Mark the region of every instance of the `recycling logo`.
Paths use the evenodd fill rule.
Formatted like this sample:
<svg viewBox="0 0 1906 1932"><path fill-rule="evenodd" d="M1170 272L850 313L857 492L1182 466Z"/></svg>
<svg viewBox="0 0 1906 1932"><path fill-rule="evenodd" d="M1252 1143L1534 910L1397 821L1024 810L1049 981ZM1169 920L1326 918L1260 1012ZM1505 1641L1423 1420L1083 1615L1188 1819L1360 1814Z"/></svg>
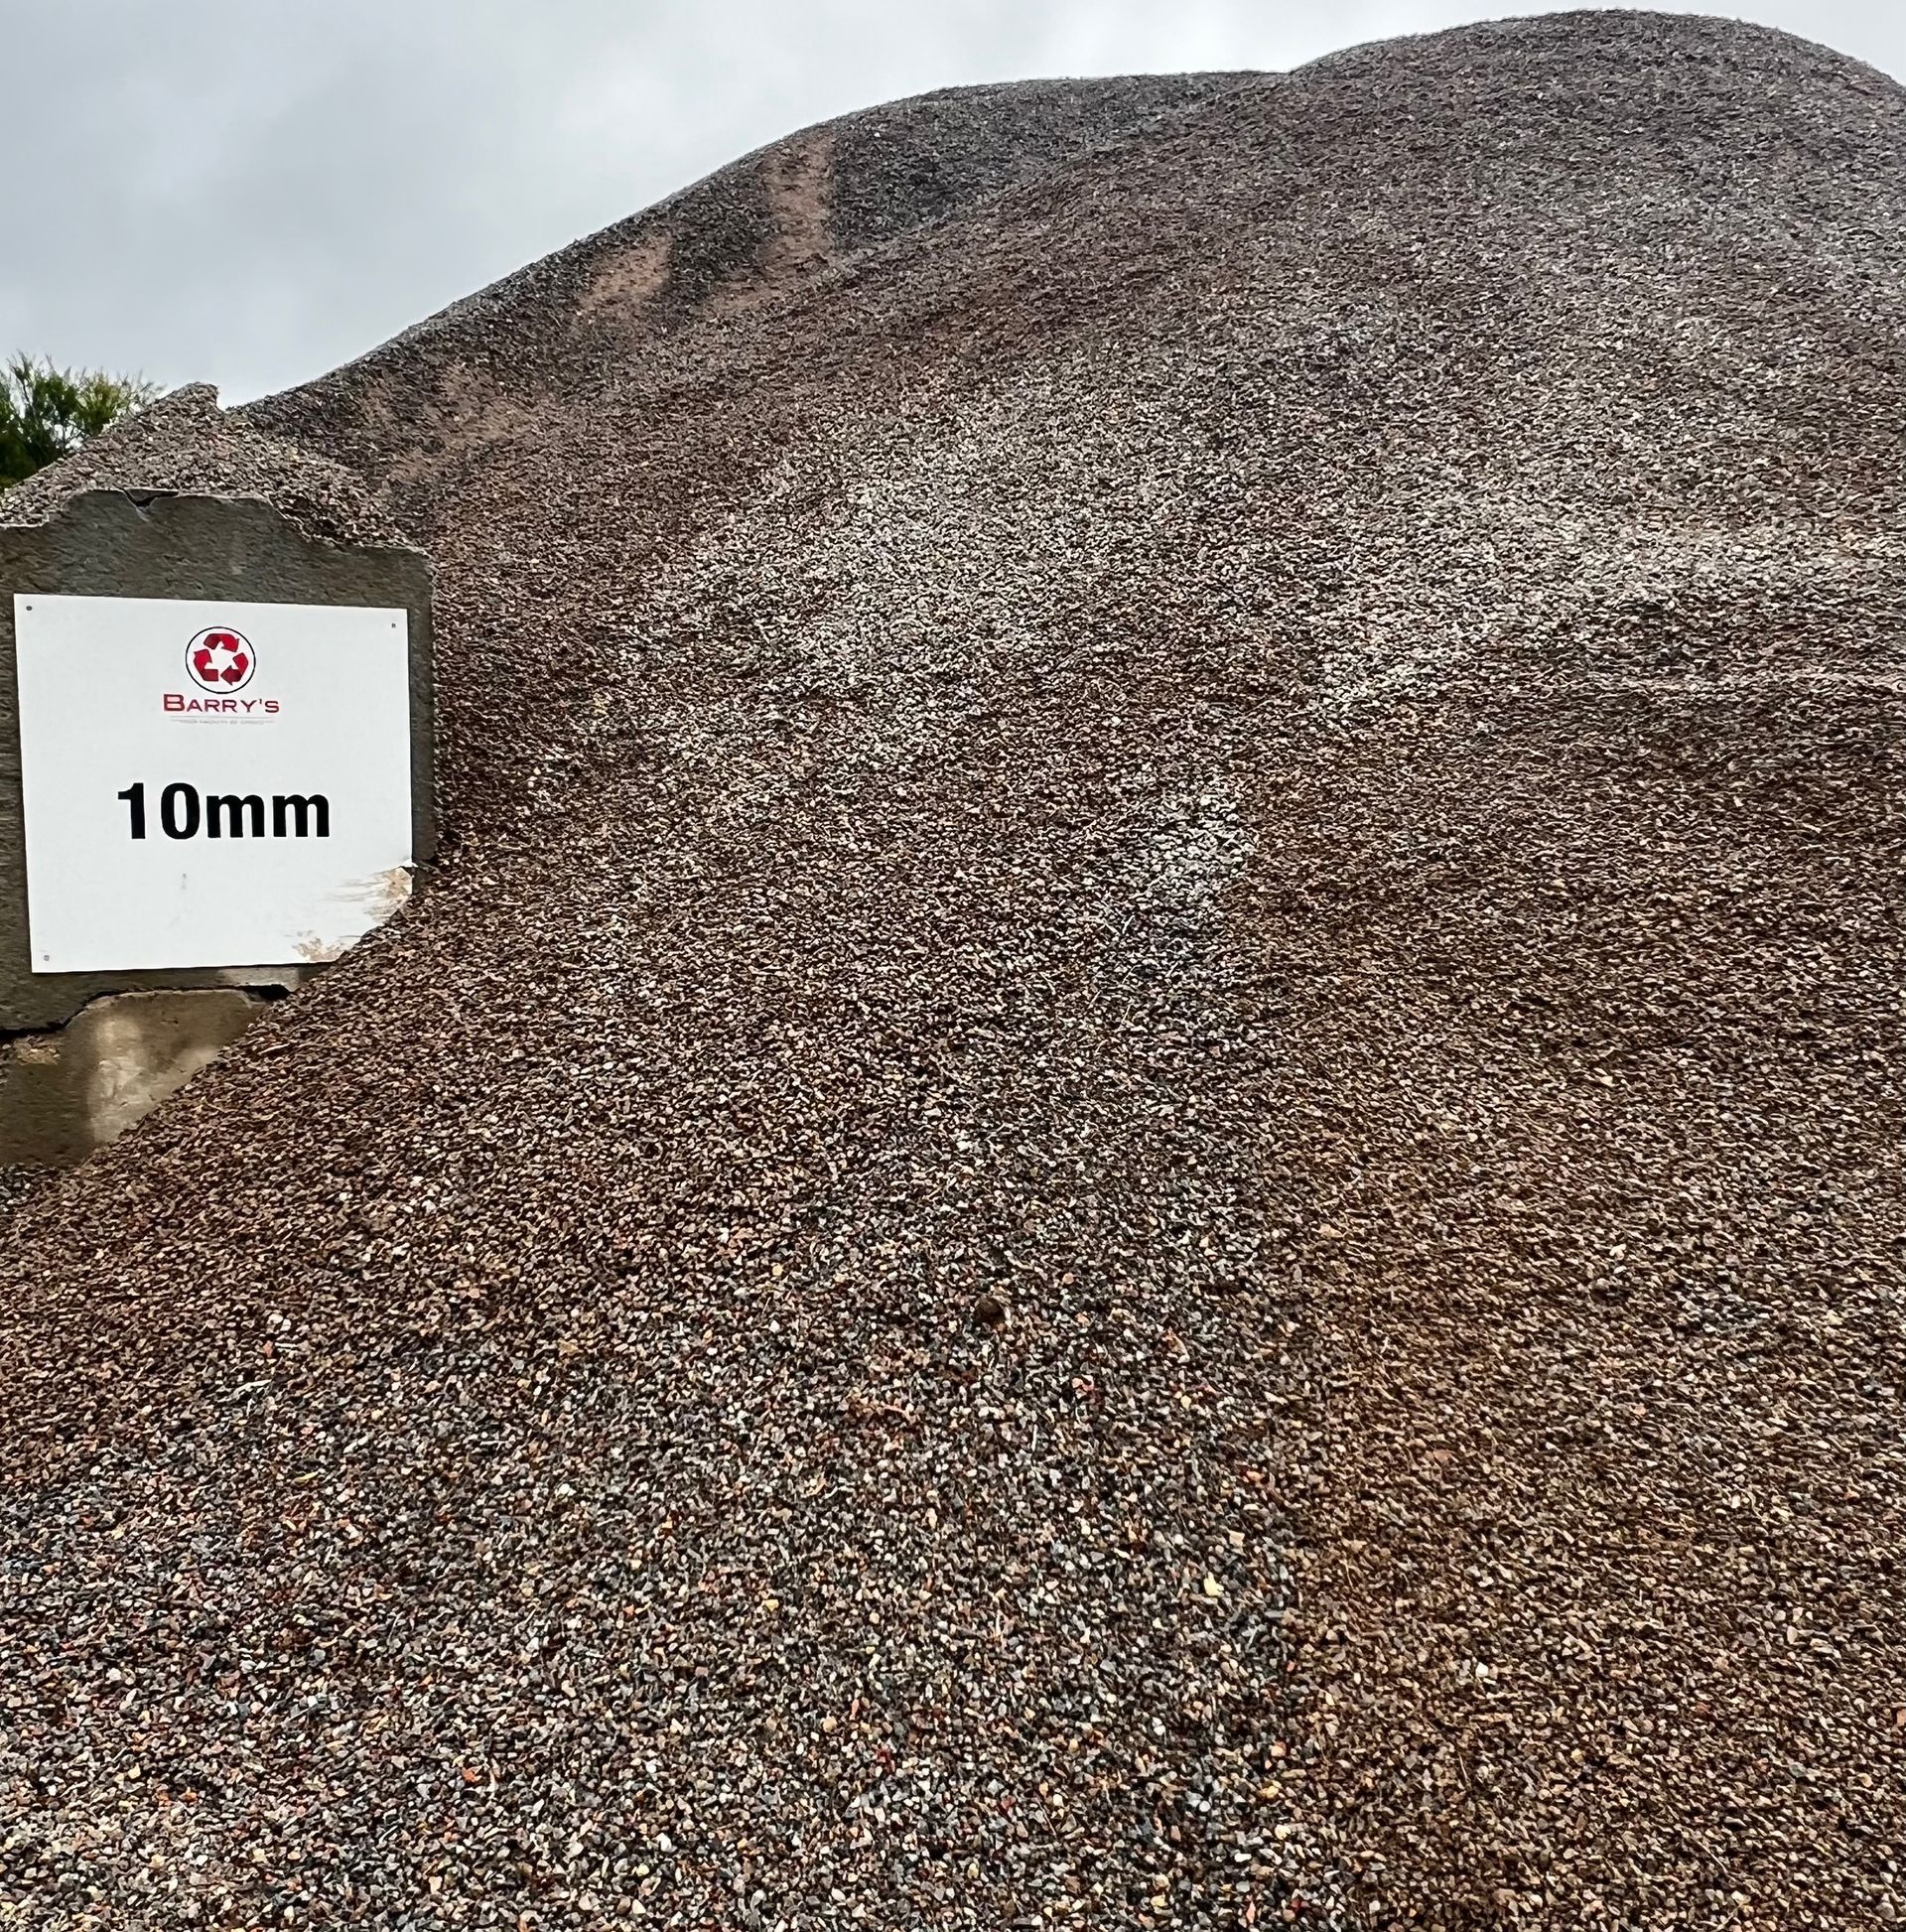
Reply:
<svg viewBox="0 0 1906 1932"><path fill-rule="evenodd" d="M234 693L250 681L256 667L256 655L247 638L232 628L217 626L202 630L191 639L186 651L186 664L189 677L202 689L222 694Z"/></svg>

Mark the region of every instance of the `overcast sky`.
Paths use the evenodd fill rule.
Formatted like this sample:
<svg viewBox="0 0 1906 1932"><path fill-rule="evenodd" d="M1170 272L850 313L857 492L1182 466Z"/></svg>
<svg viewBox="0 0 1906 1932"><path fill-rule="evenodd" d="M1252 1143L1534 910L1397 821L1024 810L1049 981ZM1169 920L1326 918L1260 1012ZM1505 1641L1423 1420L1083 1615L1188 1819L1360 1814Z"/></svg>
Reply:
<svg viewBox="0 0 1906 1932"><path fill-rule="evenodd" d="M8 179L0 200L0 353L19 348L175 382L211 379L231 402L320 373L513 268L633 211L767 140L844 111L949 84L1038 76L1215 69L1281 69L1357 42L1554 5L1472 5L1445 0L0 0ZM1747 0L1739 14L1806 35L1906 77L1906 0Z"/></svg>

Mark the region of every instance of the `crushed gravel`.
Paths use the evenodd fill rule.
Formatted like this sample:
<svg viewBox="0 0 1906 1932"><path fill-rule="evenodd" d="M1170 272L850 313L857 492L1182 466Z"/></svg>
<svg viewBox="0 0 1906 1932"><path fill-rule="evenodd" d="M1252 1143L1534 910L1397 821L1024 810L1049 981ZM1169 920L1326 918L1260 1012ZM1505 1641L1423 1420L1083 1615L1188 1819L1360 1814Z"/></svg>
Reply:
<svg viewBox="0 0 1906 1932"><path fill-rule="evenodd" d="M16 1206L28 1198L42 1186L51 1183L56 1177L52 1171L44 1169L0 1164L0 1229L4 1227Z"/></svg>
<svg viewBox="0 0 1906 1932"><path fill-rule="evenodd" d="M623 221L569 245L435 315L340 370L241 411L249 421L353 464L423 521L431 521L444 470L497 442L532 438L602 381L619 382L632 355L647 358L668 335L691 330L682 366L706 367L705 333L729 314L777 299L846 257L939 221L993 193L1129 136L1133 130L1258 76L1186 74L954 88L845 116L766 147ZM437 487L407 488L423 470Z"/></svg>
<svg viewBox="0 0 1906 1932"><path fill-rule="evenodd" d="M810 134L744 166L804 209L691 288L667 264L719 238L636 227L561 302L530 280L250 418L360 464L437 565L450 844L431 891L78 1175L21 1204L1 1282L0 1891L22 1924L66 1925L1874 1927L1906 1910L1898 890L1906 485L1906 94L1882 76L1787 37L1717 22L1608 13L1459 30L1186 98L885 226ZM840 205L878 245L814 249Z"/></svg>
<svg viewBox="0 0 1906 1932"><path fill-rule="evenodd" d="M268 499L306 536L335 543L405 546L410 540L363 479L340 464L265 432L218 407L216 391L207 384L194 384L172 392L108 429L70 456L0 494L0 527L32 526L49 521L71 496L87 490L179 491Z"/></svg>

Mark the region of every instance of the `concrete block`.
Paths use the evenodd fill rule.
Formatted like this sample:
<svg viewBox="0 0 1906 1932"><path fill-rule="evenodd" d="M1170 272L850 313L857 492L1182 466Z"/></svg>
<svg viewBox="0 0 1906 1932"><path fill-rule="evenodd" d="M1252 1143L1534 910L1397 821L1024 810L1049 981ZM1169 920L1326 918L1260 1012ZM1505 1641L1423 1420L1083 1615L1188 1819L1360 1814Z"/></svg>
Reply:
<svg viewBox="0 0 1906 1932"><path fill-rule="evenodd" d="M267 1003L238 988L121 994L97 999L63 1029L0 1040L0 1165L47 1166L69 1164L113 1140L181 1086L242 1033Z"/></svg>

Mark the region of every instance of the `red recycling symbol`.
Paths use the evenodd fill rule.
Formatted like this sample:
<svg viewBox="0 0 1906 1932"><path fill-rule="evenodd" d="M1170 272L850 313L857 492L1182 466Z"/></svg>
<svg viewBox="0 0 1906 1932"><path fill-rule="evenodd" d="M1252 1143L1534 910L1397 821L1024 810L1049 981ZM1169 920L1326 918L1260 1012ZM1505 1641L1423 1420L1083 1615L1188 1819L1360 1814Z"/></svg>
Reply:
<svg viewBox="0 0 1906 1932"><path fill-rule="evenodd" d="M187 666L192 679L203 688L222 693L236 690L248 682L256 667L255 652L242 634L228 627L217 626L203 630L193 637L187 648Z"/></svg>

